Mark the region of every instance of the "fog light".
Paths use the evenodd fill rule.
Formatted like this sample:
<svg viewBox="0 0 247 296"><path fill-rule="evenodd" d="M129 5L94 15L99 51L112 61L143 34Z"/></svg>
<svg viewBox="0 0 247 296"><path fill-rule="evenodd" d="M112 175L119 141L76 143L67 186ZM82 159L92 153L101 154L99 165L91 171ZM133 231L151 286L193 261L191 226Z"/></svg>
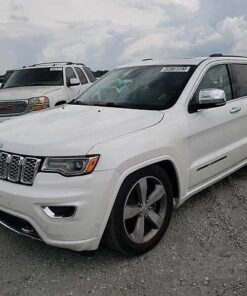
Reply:
<svg viewBox="0 0 247 296"><path fill-rule="evenodd" d="M42 210L46 213L45 214L51 218L58 219L67 218L71 218L75 215L76 211L76 207L74 206L42 206Z"/></svg>

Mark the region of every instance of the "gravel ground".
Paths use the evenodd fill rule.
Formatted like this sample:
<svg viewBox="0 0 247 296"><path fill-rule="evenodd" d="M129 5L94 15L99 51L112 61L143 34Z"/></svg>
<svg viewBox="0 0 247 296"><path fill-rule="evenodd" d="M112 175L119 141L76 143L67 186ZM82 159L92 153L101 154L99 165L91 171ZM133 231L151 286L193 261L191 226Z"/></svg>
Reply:
<svg viewBox="0 0 247 296"><path fill-rule="evenodd" d="M172 221L164 238L155 249L141 257L129 259L123 257L103 247L93 256L89 257L84 254L50 247L42 243L16 235L0 227L0 295L22 295L26 296L65 295L160 295L190 296L199 295L214 295L231 296L236 295L247 296L247 169L246 167L228 178L204 191L188 201L174 213Z"/></svg>

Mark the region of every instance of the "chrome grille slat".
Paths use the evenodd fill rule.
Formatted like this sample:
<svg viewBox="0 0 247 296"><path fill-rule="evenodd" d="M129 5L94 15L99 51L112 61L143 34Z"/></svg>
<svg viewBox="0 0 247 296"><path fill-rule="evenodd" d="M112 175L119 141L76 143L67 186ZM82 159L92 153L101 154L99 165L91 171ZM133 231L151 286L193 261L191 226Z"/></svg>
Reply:
<svg viewBox="0 0 247 296"><path fill-rule="evenodd" d="M1 101L0 104L0 117L3 116L9 116L20 115L24 114L28 112L28 103L25 101Z"/></svg>
<svg viewBox="0 0 247 296"><path fill-rule="evenodd" d="M0 178L2 179L6 179L8 171L8 159L11 157L10 154L3 152L1 152L0 155Z"/></svg>
<svg viewBox="0 0 247 296"><path fill-rule="evenodd" d="M17 183L21 183L27 185L32 185L34 181L36 175L39 169L41 161L41 159L32 157L25 157L20 155L12 154L5 152L0 151L0 179L4 179L4 180Z"/></svg>
<svg viewBox="0 0 247 296"><path fill-rule="evenodd" d="M40 159L28 157L26 158L25 158L21 175L21 183L28 185L34 184L33 183L34 179L38 171L41 161Z"/></svg>
<svg viewBox="0 0 247 296"><path fill-rule="evenodd" d="M9 161L8 170L8 180L13 182L17 182L19 181L22 168L22 164L25 158L17 155L12 155Z"/></svg>

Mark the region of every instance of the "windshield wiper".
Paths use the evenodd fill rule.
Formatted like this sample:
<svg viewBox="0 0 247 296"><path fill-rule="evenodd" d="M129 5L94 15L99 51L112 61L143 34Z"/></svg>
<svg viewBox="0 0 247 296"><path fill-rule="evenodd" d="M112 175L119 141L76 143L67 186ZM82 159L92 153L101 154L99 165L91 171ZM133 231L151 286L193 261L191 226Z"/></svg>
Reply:
<svg viewBox="0 0 247 296"><path fill-rule="evenodd" d="M93 106L106 107L119 107L119 108L124 106L125 105L119 104L118 104L110 102L105 103L103 102L85 102L79 101L73 100L75 101L70 102L70 104L81 105Z"/></svg>
<svg viewBox="0 0 247 296"><path fill-rule="evenodd" d="M72 100L72 101L67 104L76 105L85 105L89 106L92 104L88 102L83 102L76 100Z"/></svg>
<svg viewBox="0 0 247 296"><path fill-rule="evenodd" d="M69 103L70 104L79 105L94 106L105 107L122 108L131 109L150 110L160 110L159 106L155 106L142 104L124 103L120 103L106 102L107 103L101 102L84 102L75 100Z"/></svg>
<svg viewBox="0 0 247 296"><path fill-rule="evenodd" d="M156 106L152 106L143 104L125 103L118 103L109 102L105 103L93 103L89 105L97 106L108 107L119 108L136 109L153 110L157 110L157 108Z"/></svg>

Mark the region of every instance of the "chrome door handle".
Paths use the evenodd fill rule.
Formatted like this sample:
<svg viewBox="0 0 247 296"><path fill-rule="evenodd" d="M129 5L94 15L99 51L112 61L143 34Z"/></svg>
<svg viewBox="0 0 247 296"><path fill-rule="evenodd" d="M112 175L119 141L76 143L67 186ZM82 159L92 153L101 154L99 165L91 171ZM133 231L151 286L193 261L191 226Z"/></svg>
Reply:
<svg viewBox="0 0 247 296"><path fill-rule="evenodd" d="M232 107L232 110L231 108L230 113L236 113L241 111L241 107Z"/></svg>

